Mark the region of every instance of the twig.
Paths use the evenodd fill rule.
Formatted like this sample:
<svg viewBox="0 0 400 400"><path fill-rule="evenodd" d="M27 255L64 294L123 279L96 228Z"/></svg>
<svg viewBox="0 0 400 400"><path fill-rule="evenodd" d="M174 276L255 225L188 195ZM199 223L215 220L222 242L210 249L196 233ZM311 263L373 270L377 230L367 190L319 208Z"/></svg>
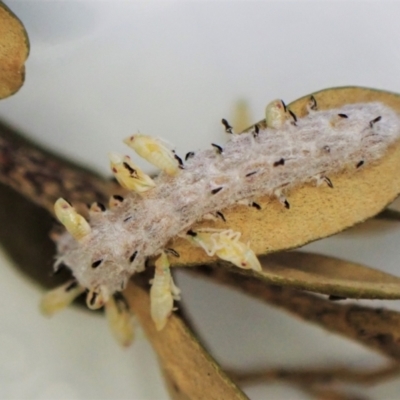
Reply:
<svg viewBox="0 0 400 400"><path fill-rule="evenodd" d="M400 364L396 363L385 367L369 371L357 370L344 367L330 368L298 369L280 368L272 369L258 370L247 372L243 372L231 370L225 371L237 382L245 385L262 382L283 381L304 385L319 383L325 384L334 382L351 383L370 386L391 378L400 373Z"/></svg>
<svg viewBox="0 0 400 400"><path fill-rule="evenodd" d="M374 217L376 219L391 221L400 221L400 213L399 211L387 208L386 208Z"/></svg>
<svg viewBox="0 0 400 400"><path fill-rule="evenodd" d="M55 200L60 197L64 197L72 202L85 203L95 201L105 201L113 185L94 173L75 165L61 157L57 157L16 133L12 128L0 123L0 182L7 184L37 204L47 209L50 213L54 213L53 208Z"/></svg>

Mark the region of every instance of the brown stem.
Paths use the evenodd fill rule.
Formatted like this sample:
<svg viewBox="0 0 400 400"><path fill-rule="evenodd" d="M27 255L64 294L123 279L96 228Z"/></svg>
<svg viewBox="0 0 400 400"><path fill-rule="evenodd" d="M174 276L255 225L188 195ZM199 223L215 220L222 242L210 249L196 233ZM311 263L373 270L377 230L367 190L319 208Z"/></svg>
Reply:
<svg viewBox="0 0 400 400"><path fill-rule="evenodd" d="M43 149L32 142L25 139L5 124L0 123L0 182L8 185L48 211L53 214L53 206L56 199L63 196L71 202L82 203L90 203L97 200L102 202L106 200L111 188L111 184L96 174L74 164Z"/></svg>
<svg viewBox="0 0 400 400"><path fill-rule="evenodd" d="M385 367L369 371L350 369L345 367L329 368L301 369L278 368L274 369L257 370L248 372L233 371L225 371L237 382L244 385L262 382L285 381L302 385L307 385L319 383L326 384L335 382L352 383L362 385L373 385L393 377L400 373L400 365L396 363Z"/></svg>
<svg viewBox="0 0 400 400"><path fill-rule="evenodd" d="M386 208L374 217L376 219L391 221L400 221L400 213L399 211L387 208Z"/></svg>
<svg viewBox="0 0 400 400"><path fill-rule="evenodd" d="M331 388L325 388L313 386L300 386L299 388L303 391L309 394L318 400L367 400L367 398L363 396L349 393L341 391Z"/></svg>

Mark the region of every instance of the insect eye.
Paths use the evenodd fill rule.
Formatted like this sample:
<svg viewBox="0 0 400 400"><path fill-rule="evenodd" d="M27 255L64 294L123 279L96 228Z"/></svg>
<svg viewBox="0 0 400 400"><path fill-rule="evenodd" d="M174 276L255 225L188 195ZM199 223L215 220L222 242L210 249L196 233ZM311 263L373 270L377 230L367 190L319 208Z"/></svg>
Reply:
<svg viewBox="0 0 400 400"><path fill-rule="evenodd" d="M94 261L91 265L92 268L94 269L98 267L103 261L103 259L99 259L101 260Z"/></svg>

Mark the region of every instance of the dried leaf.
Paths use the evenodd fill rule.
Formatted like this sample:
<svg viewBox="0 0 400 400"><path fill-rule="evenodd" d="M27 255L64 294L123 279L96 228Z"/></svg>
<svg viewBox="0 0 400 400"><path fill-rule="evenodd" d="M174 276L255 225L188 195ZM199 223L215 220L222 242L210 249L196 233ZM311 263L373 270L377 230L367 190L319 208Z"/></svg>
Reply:
<svg viewBox="0 0 400 400"><path fill-rule="evenodd" d="M338 259L333 257L303 252L284 252L270 255L262 258L262 272L241 270L237 272L253 276L268 283L296 288L339 297L363 299L400 299L400 278L378 270L355 263Z"/></svg>
<svg viewBox="0 0 400 400"><path fill-rule="evenodd" d="M18 91L23 84L25 76L25 69L24 65L29 53L29 41L27 33L22 23L4 3L0 1L0 99L11 95Z"/></svg>
<svg viewBox="0 0 400 400"><path fill-rule="evenodd" d="M165 328L161 331L157 331L150 315L150 301L147 287L143 288L146 284L139 285L136 281L131 282L124 294L143 328L148 338L157 354L164 373L168 378L168 387L173 398L178 399L231 399L243 400L248 398L226 375L193 335L180 317L175 313L171 316Z"/></svg>
<svg viewBox="0 0 400 400"><path fill-rule="evenodd" d="M236 231L242 232L242 242L250 241L252 249L258 254L265 254L298 247L310 242L336 233L365 220L377 214L396 198L400 191L400 142L397 142L387 153L384 159L379 162L359 170L355 173L345 172L330 177L334 184L334 189L327 187L316 188L310 184L304 184L289 193L291 209L285 210L277 200L266 197L256 201L262 206L262 210L241 206L235 206L223 211L228 223L216 222L213 227L224 229L228 227ZM313 95L317 100L319 109L327 109L358 102L381 101L400 113L400 95L371 89L352 87L326 89ZM194 248L183 240L178 238L172 245L182 256L174 262L176 266L188 266L213 261L200 249ZM305 108L310 96L306 96L290 104L290 109L300 117L305 114ZM207 227L211 222L207 221Z"/></svg>

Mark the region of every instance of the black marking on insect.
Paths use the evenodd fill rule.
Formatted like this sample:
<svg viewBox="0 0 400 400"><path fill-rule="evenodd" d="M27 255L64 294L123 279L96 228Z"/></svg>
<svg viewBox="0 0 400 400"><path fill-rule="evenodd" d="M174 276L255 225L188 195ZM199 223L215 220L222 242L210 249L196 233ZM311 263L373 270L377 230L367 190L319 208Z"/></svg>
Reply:
<svg viewBox="0 0 400 400"><path fill-rule="evenodd" d="M259 133L259 127L257 123L254 127L254 129L253 134L252 132L254 138L258 137Z"/></svg>
<svg viewBox="0 0 400 400"><path fill-rule="evenodd" d="M179 163L179 167L180 169L184 169L184 165L182 160L179 156L174 153L174 157L178 162Z"/></svg>
<svg viewBox="0 0 400 400"><path fill-rule="evenodd" d="M168 248L164 250L166 253L171 254L176 257L179 258L180 256L180 254L174 249L172 248Z"/></svg>
<svg viewBox="0 0 400 400"><path fill-rule="evenodd" d="M297 117L294 112L289 109L288 111L291 116L293 119L293 125L295 125L296 127Z"/></svg>
<svg viewBox="0 0 400 400"><path fill-rule="evenodd" d="M364 160L361 160L357 163L356 168L360 168L364 163Z"/></svg>
<svg viewBox="0 0 400 400"><path fill-rule="evenodd" d="M245 175L245 177L249 177L257 173L259 171L254 171L252 172L251 172Z"/></svg>
<svg viewBox="0 0 400 400"><path fill-rule="evenodd" d="M381 118L383 117L379 116L369 122L369 125L371 129L375 123L381 120Z"/></svg>
<svg viewBox="0 0 400 400"><path fill-rule="evenodd" d="M284 108L284 112L287 112L287 107L284 101L282 99L281 102Z"/></svg>
<svg viewBox="0 0 400 400"><path fill-rule="evenodd" d="M219 211L218 211L214 214L216 214L216 216L223 220L225 223L226 221L226 219L223 213Z"/></svg>
<svg viewBox="0 0 400 400"><path fill-rule="evenodd" d="M285 163L285 159L283 158L282 158L278 161L274 162L273 166L276 167L282 165L282 167Z"/></svg>
<svg viewBox="0 0 400 400"><path fill-rule="evenodd" d="M219 192L223 189L223 187L219 187L211 190L211 194L213 194L213 195L218 193Z"/></svg>
<svg viewBox="0 0 400 400"><path fill-rule="evenodd" d="M128 170L130 174L130 176L135 177L133 178L138 178L138 175L136 170L131 167L128 163L124 162L123 163L124 168Z"/></svg>
<svg viewBox="0 0 400 400"><path fill-rule="evenodd" d="M97 207L103 212L107 211L106 210L106 207L101 203L100 202L96 202Z"/></svg>
<svg viewBox="0 0 400 400"><path fill-rule="evenodd" d="M97 292L93 292L93 296L90 298L89 302L92 307L95 304L97 296L98 296L98 293Z"/></svg>
<svg viewBox="0 0 400 400"><path fill-rule="evenodd" d="M75 280L71 282L65 289L66 292L68 292L77 287L78 286L78 282Z"/></svg>
<svg viewBox="0 0 400 400"><path fill-rule="evenodd" d="M113 195L112 197L116 200L120 202L123 202L124 200L124 198L122 196L118 195Z"/></svg>
<svg viewBox="0 0 400 400"><path fill-rule="evenodd" d="M312 94L309 101L309 107L310 109L315 111L316 109L317 111L317 102L314 96Z"/></svg>
<svg viewBox="0 0 400 400"><path fill-rule="evenodd" d="M212 143L210 144L216 149L218 154L222 154L223 150L224 149L220 146L216 144Z"/></svg>
<svg viewBox="0 0 400 400"><path fill-rule="evenodd" d="M290 209L290 204L287 200L286 198L284 201L284 205L286 209Z"/></svg>
<svg viewBox="0 0 400 400"><path fill-rule="evenodd" d="M198 236L197 235L197 233L192 230L188 230L187 233L187 235L194 237Z"/></svg>
<svg viewBox="0 0 400 400"><path fill-rule="evenodd" d="M138 253L137 251L134 251L129 258L129 262L132 263L135 259Z"/></svg>
<svg viewBox="0 0 400 400"><path fill-rule="evenodd" d="M152 262L151 258L149 257L148 256L145 260L144 264L145 268L146 269L147 269L151 266Z"/></svg>
<svg viewBox="0 0 400 400"><path fill-rule="evenodd" d="M130 175L134 178L138 178L139 176L136 170L131 167L128 163L124 162L121 164L128 170Z"/></svg>
<svg viewBox="0 0 400 400"><path fill-rule="evenodd" d="M252 202L251 205L251 207L253 207L257 209L257 210L261 210L261 206L257 203L256 202Z"/></svg>
<svg viewBox="0 0 400 400"><path fill-rule="evenodd" d="M126 218L122 221L125 222L126 222L130 220L131 218L132 220L132 216L130 216Z"/></svg>
<svg viewBox="0 0 400 400"><path fill-rule="evenodd" d="M331 180L327 177L325 176L322 177L322 178L327 184L330 188L333 188L334 187Z"/></svg>
<svg viewBox="0 0 400 400"><path fill-rule="evenodd" d="M224 126L225 128L225 132L231 134L233 134L233 128L228 122L226 119L222 119L221 122Z"/></svg>
<svg viewBox="0 0 400 400"><path fill-rule="evenodd" d="M334 295L329 295L328 299L331 301L347 300L346 299L346 297Z"/></svg>
<svg viewBox="0 0 400 400"><path fill-rule="evenodd" d="M339 113L338 116L342 118L347 119L348 117L348 115L341 113Z"/></svg>
<svg viewBox="0 0 400 400"><path fill-rule="evenodd" d="M188 152L185 157L185 161L186 161L191 158L194 157L195 153L193 152Z"/></svg>
<svg viewBox="0 0 400 400"><path fill-rule="evenodd" d="M94 269L100 266L100 265L103 261L103 259L99 259L101 260L94 261L91 265L92 268Z"/></svg>

